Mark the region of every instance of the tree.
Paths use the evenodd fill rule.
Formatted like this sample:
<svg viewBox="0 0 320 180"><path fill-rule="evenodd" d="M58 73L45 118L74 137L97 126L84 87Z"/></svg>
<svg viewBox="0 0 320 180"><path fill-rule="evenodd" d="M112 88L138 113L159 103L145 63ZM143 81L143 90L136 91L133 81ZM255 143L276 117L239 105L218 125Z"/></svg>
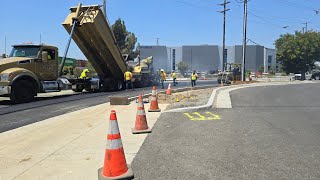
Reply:
<svg viewBox="0 0 320 180"><path fill-rule="evenodd" d="M319 60L320 56L320 33L315 31L309 31L304 33L296 31L295 34L285 34L280 36L280 38L275 41L275 45L277 50L277 61L282 65L282 69L287 73L301 73L303 79L305 79L305 72L313 68L315 62Z"/></svg>
<svg viewBox="0 0 320 180"><path fill-rule="evenodd" d="M126 27L125 22L120 18L115 21L115 22L112 26L113 33L117 42L118 45L121 51L121 53L126 54L134 53L133 52L134 48L135 50L135 44L136 46L137 39L134 33L129 32Z"/></svg>
<svg viewBox="0 0 320 180"><path fill-rule="evenodd" d="M258 70L259 73L263 73L264 71L264 67L265 66L261 65Z"/></svg>
<svg viewBox="0 0 320 180"><path fill-rule="evenodd" d="M182 61L180 61L177 65L178 68L183 76L184 76L186 71L188 70L189 66L186 62Z"/></svg>

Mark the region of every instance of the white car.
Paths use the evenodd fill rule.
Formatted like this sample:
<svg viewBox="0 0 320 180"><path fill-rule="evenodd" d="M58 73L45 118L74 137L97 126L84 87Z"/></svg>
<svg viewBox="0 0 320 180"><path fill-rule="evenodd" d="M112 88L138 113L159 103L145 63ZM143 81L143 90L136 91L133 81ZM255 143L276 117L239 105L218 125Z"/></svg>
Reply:
<svg viewBox="0 0 320 180"><path fill-rule="evenodd" d="M308 71L305 75L305 79L307 80L311 80L312 73L311 75ZM295 74L295 80L301 80L301 74Z"/></svg>

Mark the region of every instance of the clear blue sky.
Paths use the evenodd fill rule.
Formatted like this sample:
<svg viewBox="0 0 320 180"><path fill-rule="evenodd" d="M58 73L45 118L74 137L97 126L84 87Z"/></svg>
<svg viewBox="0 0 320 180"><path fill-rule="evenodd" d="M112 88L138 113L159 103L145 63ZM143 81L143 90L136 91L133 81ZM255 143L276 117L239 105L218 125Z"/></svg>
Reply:
<svg viewBox="0 0 320 180"><path fill-rule="evenodd" d="M143 45L155 45L158 37L161 45L174 46L208 44L220 45L222 42L222 29L223 15L217 12L223 8L216 4L224 2L221 0L115 0L107 0L107 14L110 22L112 23L119 17L125 20L128 30L135 33L139 42ZM101 4L102 0L30 0L26 1L18 0L3 0L1 4L0 16L2 17L0 32L0 53L4 53L4 38L7 37L7 52L11 50L11 45L27 42L39 43L40 32L42 36L42 42L57 46L60 50L60 56L64 51L68 36L67 32L64 29L61 24L69 13L69 7L75 6L80 2L85 5L92 4ZM279 35L287 32L292 33L296 30L301 30L304 22L309 22L308 29L320 30L320 13L317 15L314 10L320 9L320 0L249 0L248 7L248 38L262 45L272 48L274 41ZM243 3L239 3L240 0L229 0L228 8L232 9L227 14L227 24L226 45L242 44L242 33ZM68 57L85 58L77 46L73 42ZM283 26L290 26L284 30Z"/></svg>

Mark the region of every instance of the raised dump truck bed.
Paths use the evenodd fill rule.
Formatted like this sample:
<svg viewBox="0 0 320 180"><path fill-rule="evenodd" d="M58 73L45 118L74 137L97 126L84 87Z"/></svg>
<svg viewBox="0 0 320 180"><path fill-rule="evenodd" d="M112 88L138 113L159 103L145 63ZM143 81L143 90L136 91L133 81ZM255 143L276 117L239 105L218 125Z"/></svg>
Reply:
<svg viewBox="0 0 320 180"><path fill-rule="evenodd" d="M106 19L103 12L98 5L91 6L82 6L80 10L79 16L76 15L77 8L75 7L70 8L71 11L63 23L64 28L68 31L70 35L73 23L73 18L78 18L78 25L76 26L72 35L72 38L86 57L90 63L91 63L101 79L108 82L113 83L114 80L122 82L123 78L123 74L126 70L126 64L118 47L112 31L109 24Z"/></svg>

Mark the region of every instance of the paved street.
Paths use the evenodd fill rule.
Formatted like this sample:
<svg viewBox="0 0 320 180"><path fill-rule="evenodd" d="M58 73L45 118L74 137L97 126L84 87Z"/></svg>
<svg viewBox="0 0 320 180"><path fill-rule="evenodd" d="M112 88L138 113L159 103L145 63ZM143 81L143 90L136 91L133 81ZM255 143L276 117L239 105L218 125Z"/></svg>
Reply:
<svg viewBox="0 0 320 180"><path fill-rule="evenodd" d="M53 97L41 98L34 102L25 104L11 105L7 107L0 108L0 133L26 125L47 119L48 118L58 116L66 113L75 111L79 110L104 103L109 102L109 96L136 96L143 92L143 89L137 89L134 91L106 92L98 93L87 93L78 95L68 96ZM199 81L198 86L213 85L217 85L216 81ZM180 82L177 87L172 87L173 89L178 88L186 87L190 87L190 82ZM150 93L150 87L144 89L144 93ZM6 104L10 103L7 101L0 101L0 103Z"/></svg>
<svg viewBox="0 0 320 180"><path fill-rule="evenodd" d="M149 135L140 150L132 165L136 179L320 179L320 98L319 94L320 83L246 88L231 92L231 97L233 109L212 109L182 113L166 113L162 114L153 129L153 133Z"/></svg>

